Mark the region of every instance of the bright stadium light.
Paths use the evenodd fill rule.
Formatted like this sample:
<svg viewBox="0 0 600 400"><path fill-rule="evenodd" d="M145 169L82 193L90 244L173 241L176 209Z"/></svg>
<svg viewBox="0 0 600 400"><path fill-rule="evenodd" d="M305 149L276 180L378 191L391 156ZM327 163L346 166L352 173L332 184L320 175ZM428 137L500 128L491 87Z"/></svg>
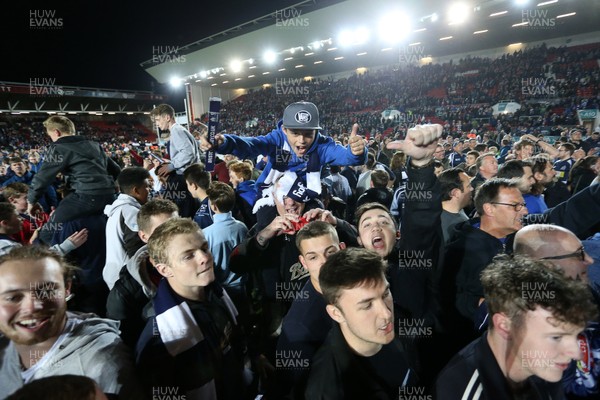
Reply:
<svg viewBox="0 0 600 400"><path fill-rule="evenodd" d="M240 72L242 68L242 63L238 60L234 60L230 62L230 67L233 72L236 73Z"/></svg>
<svg viewBox="0 0 600 400"><path fill-rule="evenodd" d="M341 32L338 37L339 44L344 47L358 44L362 44L368 41L370 36L370 33L368 29L364 27L359 27L353 31L349 30L345 30Z"/></svg>
<svg viewBox="0 0 600 400"><path fill-rule="evenodd" d="M408 35L411 30L410 20L407 15L397 11L388 14L381 18L379 22L379 36L381 40L391 44L398 42Z"/></svg>
<svg viewBox="0 0 600 400"><path fill-rule="evenodd" d="M181 85L182 81L183 80L177 77L172 77L169 82L172 87L179 87Z"/></svg>
<svg viewBox="0 0 600 400"><path fill-rule="evenodd" d="M353 43L354 39L353 31L345 30L339 34L338 39L340 45L344 47L349 46Z"/></svg>
<svg viewBox="0 0 600 400"><path fill-rule="evenodd" d="M200 72L200 76L203 80L204 79L208 76L208 72L204 70Z"/></svg>
<svg viewBox="0 0 600 400"><path fill-rule="evenodd" d="M448 10L448 22L452 24L459 24L465 21L469 14L469 8L467 4L461 3L452 4Z"/></svg>
<svg viewBox="0 0 600 400"><path fill-rule="evenodd" d="M267 51L266 50L263 56L263 60L268 64L274 64L277 58L277 54L274 51L270 50Z"/></svg>
<svg viewBox="0 0 600 400"><path fill-rule="evenodd" d="M368 41L370 36L370 33L368 29L364 27L360 27L355 31L354 35L356 44L360 44L364 43Z"/></svg>

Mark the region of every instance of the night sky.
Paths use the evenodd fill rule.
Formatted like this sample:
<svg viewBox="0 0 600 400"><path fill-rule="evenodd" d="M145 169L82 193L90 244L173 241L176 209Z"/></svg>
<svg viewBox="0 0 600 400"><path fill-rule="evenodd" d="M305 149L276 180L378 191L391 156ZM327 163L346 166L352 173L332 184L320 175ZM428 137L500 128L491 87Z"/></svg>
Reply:
<svg viewBox="0 0 600 400"><path fill-rule="evenodd" d="M0 18L0 31L2 35L2 65L0 69L0 81L29 83L30 79L41 78L56 79L56 84L91 87L137 90L153 90L166 93L171 89L158 83L138 64L152 58L152 46L182 46L298 2L292 0L264 1L232 0L221 0L213 2L172 0L159 2L155 0L145 1L119 0L70 0L61 2L47 1L37 3L10 1L3 2Z"/></svg>

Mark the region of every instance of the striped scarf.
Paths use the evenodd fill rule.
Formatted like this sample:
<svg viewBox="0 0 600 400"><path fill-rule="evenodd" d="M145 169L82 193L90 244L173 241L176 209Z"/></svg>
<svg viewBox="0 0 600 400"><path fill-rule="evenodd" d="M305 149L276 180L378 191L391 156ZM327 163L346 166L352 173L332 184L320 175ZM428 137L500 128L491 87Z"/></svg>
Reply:
<svg viewBox="0 0 600 400"><path fill-rule="evenodd" d="M276 159L261 188L262 192L262 198L256 201L252 213L256 213L258 209L264 206L270 206L274 205L274 196L282 203L284 197L288 197L298 202L305 203L312 199L315 199L321 192L321 186L320 175L321 165L317 149L314 147L305 156L299 158L292 150L288 142L284 140L281 154L276 155ZM271 185L278 183L277 193L273 193ZM314 146L319 145L315 140Z"/></svg>
<svg viewBox="0 0 600 400"><path fill-rule="evenodd" d="M175 295L165 278L159 284L156 295L153 301L156 314L156 325L160 338L169 354L175 357L187 352L197 351L201 343L206 340L202 330L198 325L189 306L183 298ZM186 392L187 400L208 400L212 399L218 400L214 378L203 385ZM226 291L212 283L211 288L226 306L234 323L237 324L238 311ZM195 387L194 382L186 382L186 387Z"/></svg>

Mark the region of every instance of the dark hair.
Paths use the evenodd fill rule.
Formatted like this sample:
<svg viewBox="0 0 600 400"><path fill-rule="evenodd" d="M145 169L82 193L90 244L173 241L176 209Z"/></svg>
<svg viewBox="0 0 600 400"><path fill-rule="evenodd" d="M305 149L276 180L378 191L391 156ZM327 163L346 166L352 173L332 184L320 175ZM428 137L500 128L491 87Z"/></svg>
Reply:
<svg viewBox="0 0 600 400"><path fill-rule="evenodd" d="M9 164L17 163L21 162L24 163L24 160L20 157L11 157L9 160Z"/></svg>
<svg viewBox="0 0 600 400"><path fill-rule="evenodd" d="M481 216L484 214L483 209L483 204L490 203L496 201L500 190L507 188L518 188L517 183L508 179L500 178L493 178L486 181L480 185L475 196L474 201L475 207L479 215Z"/></svg>
<svg viewBox="0 0 600 400"><path fill-rule="evenodd" d="M210 173L206 171L203 164L192 164L184 170L183 176L186 181L187 182L195 184L199 187L204 190L208 190L211 180Z"/></svg>
<svg viewBox="0 0 600 400"><path fill-rule="evenodd" d="M570 143L566 143L567 142L563 143L560 143L562 144L558 147L563 147L568 151L570 155L572 155L576 149L574 145Z"/></svg>
<svg viewBox="0 0 600 400"><path fill-rule="evenodd" d="M462 193L463 189L463 185L460 174L465 172L460 169L456 168L452 168L441 172L438 176L438 180L440 184L440 188L442 196L442 201L447 201L451 199L451 192L455 189L459 189Z"/></svg>
<svg viewBox="0 0 600 400"><path fill-rule="evenodd" d="M297 248L302 254L301 247L301 243L302 241L310 239L327 235L331 235L335 239L339 241L337 233L334 227L330 224L324 221L312 221L304 226L298 231L296 235L295 242Z"/></svg>
<svg viewBox="0 0 600 400"><path fill-rule="evenodd" d="M139 230L147 233L150 227L151 217L153 216L165 214L173 214L174 212L178 212L178 208L176 204L170 200L162 199L153 199L142 206L137 216L137 222Z"/></svg>
<svg viewBox="0 0 600 400"><path fill-rule="evenodd" d="M574 169L591 169L592 166L595 165L599 158L600 157L593 155L589 155L591 156L586 156L576 161L573 166L571 170L571 174Z"/></svg>
<svg viewBox="0 0 600 400"><path fill-rule="evenodd" d="M336 305L343 289L351 289L363 285L369 285L374 286L385 280L385 272L388 264L376 252L362 248L350 248L333 254L326 261L321 268L319 275L319 283L325 299L328 304Z"/></svg>
<svg viewBox="0 0 600 400"><path fill-rule="evenodd" d="M0 202L0 221L6 221L12 218L13 214L15 214L16 209L14 205L8 202Z"/></svg>
<svg viewBox="0 0 600 400"><path fill-rule="evenodd" d="M531 167L533 173L543 173L546 168L547 163L553 163L549 155L545 153L540 153L525 160Z"/></svg>
<svg viewBox="0 0 600 400"><path fill-rule="evenodd" d="M370 170L373 169L376 163L375 156L369 152L369 153L367 157L366 167Z"/></svg>
<svg viewBox="0 0 600 400"><path fill-rule="evenodd" d="M207 191L207 195L211 203L215 205L219 210L220 212L225 213L230 212L233 208L235 204L235 193L233 189L228 185L222 182L217 181L211 183Z"/></svg>
<svg viewBox="0 0 600 400"><path fill-rule="evenodd" d="M339 173L341 171L341 167L336 165L331 165L330 168L330 173L332 174Z"/></svg>
<svg viewBox="0 0 600 400"><path fill-rule="evenodd" d="M538 307L551 311L555 319L561 322L583 327L598 314L590 292L585 283L565 277L562 271L548 263L520 256L513 257L501 256L495 258L493 262L483 270L481 277L485 297L490 316L497 313L505 313L517 328L522 326L527 311L533 311Z"/></svg>
<svg viewBox="0 0 600 400"><path fill-rule="evenodd" d="M477 144L472 151L483 152L487 150L489 146L488 145L484 143L479 143L481 144Z"/></svg>
<svg viewBox="0 0 600 400"><path fill-rule="evenodd" d="M394 221L395 221L389 209L384 205L380 203L370 202L371 203L366 203L358 207L355 213L355 220L357 228L359 227L360 220L363 214L371 210L376 209L380 209L386 212L390 217Z"/></svg>
<svg viewBox="0 0 600 400"><path fill-rule="evenodd" d="M466 153L467 157L469 155L471 155L475 157L476 160L478 156L479 158L479 154L480 155L478 151L472 150Z"/></svg>
<svg viewBox="0 0 600 400"><path fill-rule="evenodd" d="M524 174L524 166L531 166L530 164L525 162L521 160L509 160L499 169L496 177L499 178L513 179L522 177Z"/></svg>
<svg viewBox="0 0 600 400"><path fill-rule="evenodd" d="M373 183L373 187L376 188L386 188L388 183L390 179L389 175L386 171L380 170L374 170L371 174L371 182Z"/></svg>
<svg viewBox="0 0 600 400"><path fill-rule="evenodd" d="M122 170L121 171L117 179L119 189L121 193L130 194L134 188L146 185L146 179L150 178L149 171L142 167L129 167Z"/></svg>
<svg viewBox="0 0 600 400"><path fill-rule="evenodd" d="M36 400L40 399L51 400L92 400L95 398L96 386L95 381L88 377L80 375L59 375L36 379L28 383L6 398L6 400Z"/></svg>

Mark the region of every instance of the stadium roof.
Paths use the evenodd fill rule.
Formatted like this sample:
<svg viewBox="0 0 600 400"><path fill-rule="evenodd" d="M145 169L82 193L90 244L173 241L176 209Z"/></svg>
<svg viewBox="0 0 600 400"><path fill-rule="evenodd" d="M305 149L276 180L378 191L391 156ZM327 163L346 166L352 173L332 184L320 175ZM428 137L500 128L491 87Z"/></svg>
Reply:
<svg viewBox="0 0 600 400"><path fill-rule="evenodd" d="M600 2L576 0L467 0L452 20L449 16L451 1L429 0L402 2L387 0L308 0L179 48L156 48L153 59L140 64L161 83L177 80L233 89L255 87L281 79L324 75L366 67L406 62L410 63L428 56L437 57L503 47L516 43L528 43L598 31L600 16ZM265 61L265 51L276 60L271 64ZM382 26L387 40L382 39ZM381 25L386 17L388 25ZM465 17L464 23L456 21Z"/></svg>

